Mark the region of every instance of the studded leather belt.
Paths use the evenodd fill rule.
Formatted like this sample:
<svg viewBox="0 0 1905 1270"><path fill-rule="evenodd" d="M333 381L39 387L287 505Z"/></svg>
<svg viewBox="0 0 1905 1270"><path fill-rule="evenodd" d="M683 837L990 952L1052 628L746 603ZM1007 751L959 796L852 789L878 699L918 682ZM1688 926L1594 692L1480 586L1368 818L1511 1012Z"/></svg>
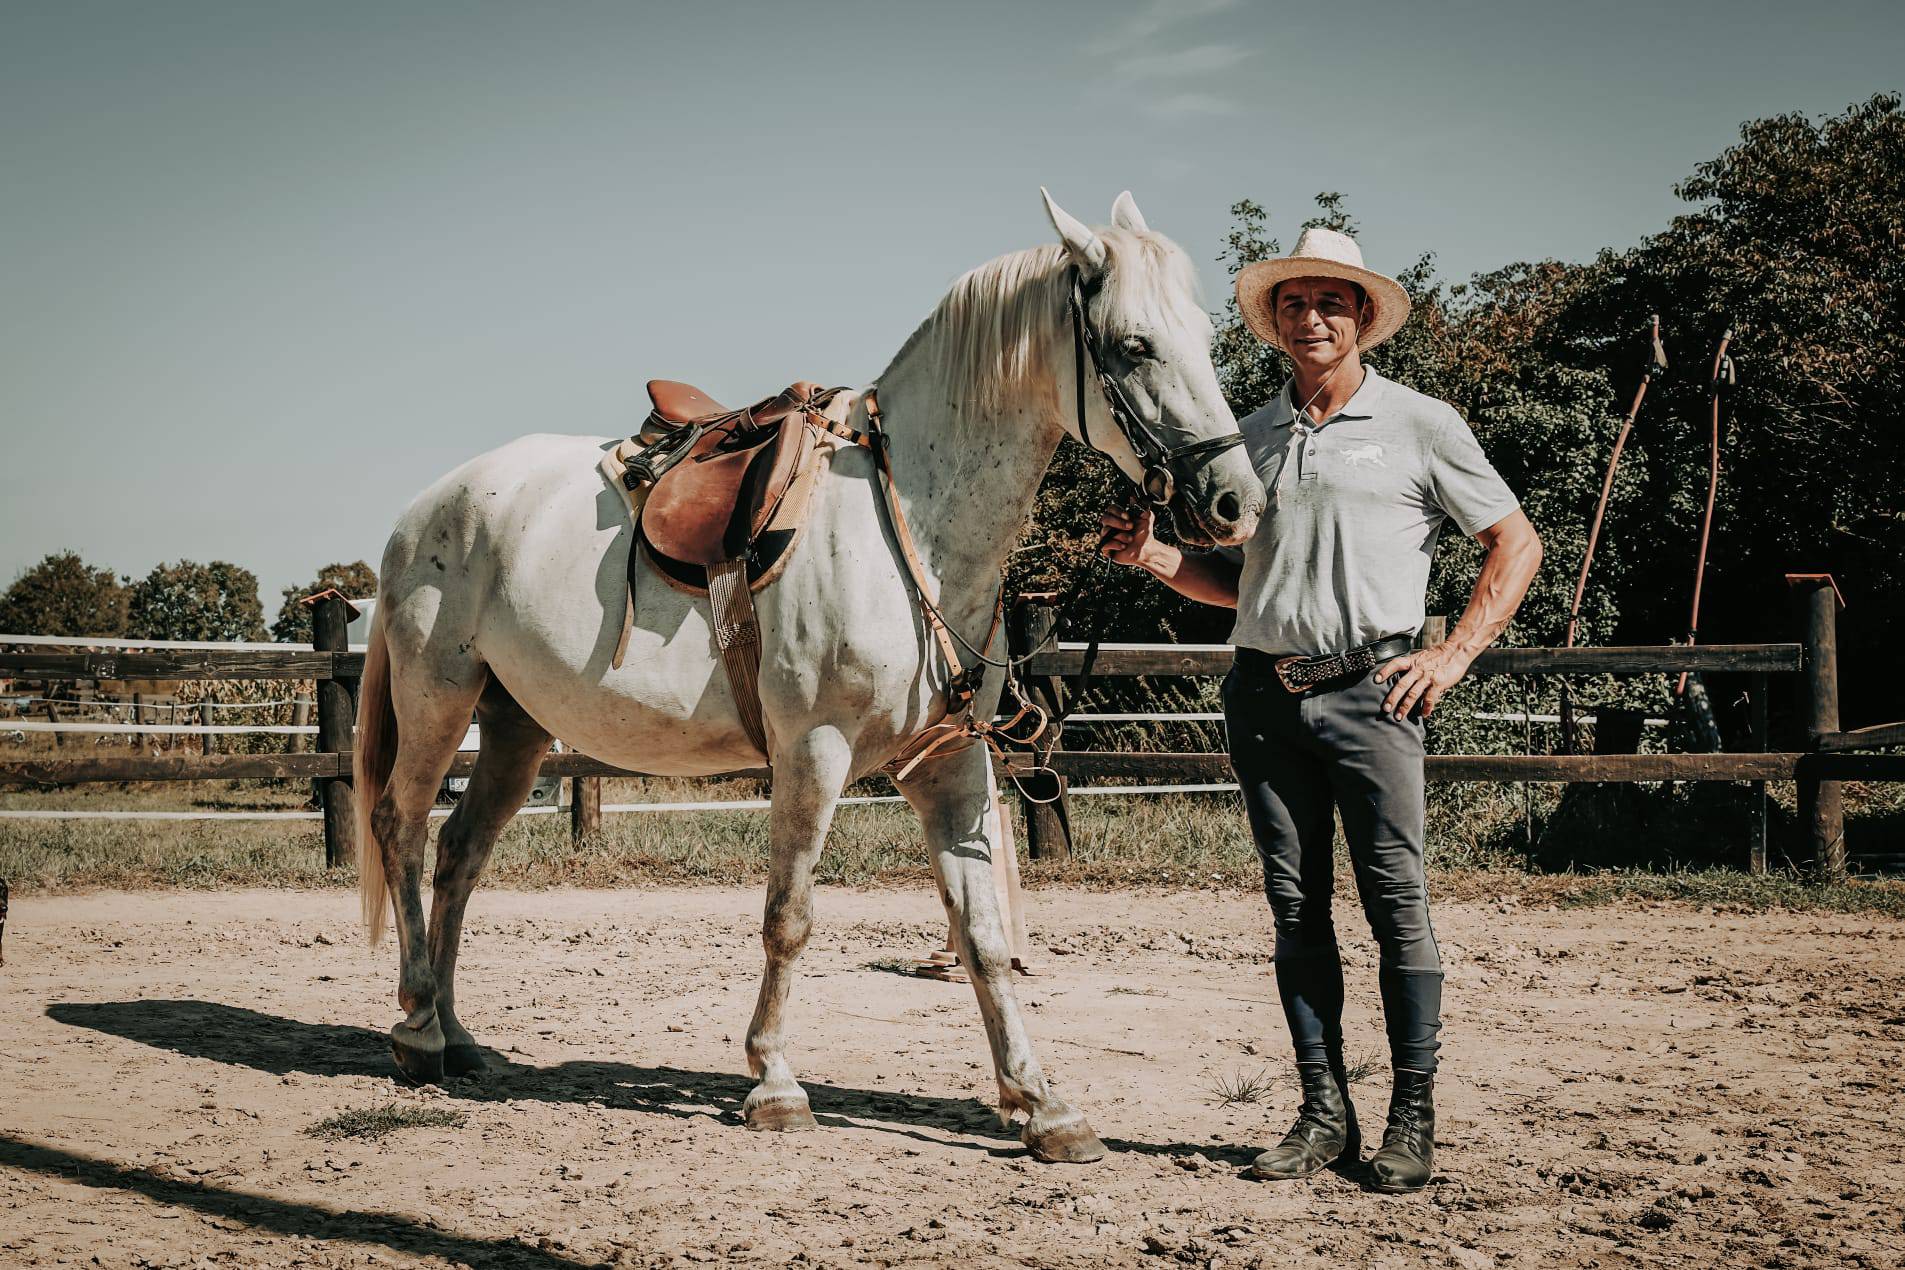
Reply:
<svg viewBox="0 0 1905 1270"><path fill-rule="evenodd" d="M1243 647L1236 648L1236 664L1247 672L1273 674L1287 691L1300 695L1366 674L1385 662L1412 651L1415 643L1410 635L1396 635L1338 653L1310 656L1298 655L1278 656Z"/></svg>

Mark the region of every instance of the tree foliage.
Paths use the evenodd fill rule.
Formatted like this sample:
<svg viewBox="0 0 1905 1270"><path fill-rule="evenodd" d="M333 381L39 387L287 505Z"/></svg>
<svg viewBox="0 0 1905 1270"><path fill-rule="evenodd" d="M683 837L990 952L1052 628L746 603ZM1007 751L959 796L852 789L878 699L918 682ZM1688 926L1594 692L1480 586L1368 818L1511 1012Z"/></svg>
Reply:
<svg viewBox="0 0 1905 1270"><path fill-rule="evenodd" d="M120 637L126 629L128 592L111 570L87 565L78 554L69 550L51 554L22 572L0 598L0 632L62 636Z"/></svg>
<svg viewBox="0 0 1905 1270"><path fill-rule="evenodd" d="M264 631L257 579L250 571L229 562L217 561L203 564L184 559L174 564L160 564L130 588L127 634L135 638L206 641L262 640Z"/></svg>
<svg viewBox="0 0 1905 1270"><path fill-rule="evenodd" d="M1570 367L1604 374L1624 404L1639 378L1649 314L1659 313L1672 368L1651 386L1624 470L1635 484L1610 511L1603 540L1616 545L1606 564L1598 552L1589 595L1604 595L1618 619L1602 635L1635 642L1684 639L1708 465L1710 372L1716 341L1730 328L1739 381L1725 403L1722 476L1700 626L1706 639L1791 638L1794 625L1780 582L1785 572L1831 571L1851 605L1842 645L1848 715L1872 722L1905 714L1905 695L1894 677L1876 674L1905 574L1905 373L1905 122L1897 95L1879 95L1819 121L1792 113L1746 123L1737 144L1699 167L1675 192L1693 207L1660 233L1584 265L1522 264L1475 280L1461 318L1464 360L1477 369L1467 391L1483 403L1534 367ZM1586 496L1576 518L1585 522L1593 501Z"/></svg>
<svg viewBox="0 0 1905 1270"><path fill-rule="evenodd" d="M1619 471L1584 603L1582 638L1593 643L1685 640L1697 542L1707 480L1710 370L1715 342L1730 327L1740 382L1726 401L1723 469L1700 624L1706 642L1793 638L1782 574L1833 571L1852 606L1841 641L1848 725L1905 716L1905 684L1877 672L1905 573L1905 290L1905 118L1898 95L1879 95L1820 121L1792 113L1744 124L1739 143L1698 167L1675 191L1691 208L1659 233L1585 263L1519 262L1459 283L1441 279L1430 256L1399 272L1414 301L1409 323L1367 360L1385 375L1456 405L1522 501L1547 546L1545 566L1509 638L1522 643L1558 643L1609 451L1648 351L1648 316L1658 312L1672 367L1653 383ZM1015 563L1015 582L1056 588L1090 557L1100 507L1124 488L1107 464L1066 442L1039 496L1032 533ZM1086 608L1093 628L1112 638L1222 639L1228 616L1181 601L1136 572L1100 567ZM1222 387L1240 418L1273 396L1289 372L1282 356L1249 333L1229 296L1217 320L1213 354ZM1480 562L1477 547L1451 533L1439 552L1430 585L1430 612L1460 613ZM1265 207L1241 199L1220 259L1229 273L1281 251ZM1325 192L1305 224L1356 232L1343 195Z"/></svg>
<svg viewBox="0 0 1905 1270"><path fill-rule="evenodd" d="M301 602L307 596L328 589L334 589L353 599L374 597L377 589L377 578L374 568L363 560L348 564L334 563L325 565L310 584L283 588L281 607L270 629L270 638L279 642L310 643L313 638L312 610Z"/></svg>

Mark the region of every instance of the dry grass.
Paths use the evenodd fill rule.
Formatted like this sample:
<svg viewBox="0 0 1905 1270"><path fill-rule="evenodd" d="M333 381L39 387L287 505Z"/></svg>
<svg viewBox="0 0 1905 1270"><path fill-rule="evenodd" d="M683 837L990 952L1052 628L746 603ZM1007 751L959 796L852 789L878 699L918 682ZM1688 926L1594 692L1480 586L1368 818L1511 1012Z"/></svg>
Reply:
<svg viewBox="0 0 1905 1270"><path fill-rule="evenodd" d="M1243 1069L1214 1077L1206 1092L1208 1103L1219 1108L1263 1102L1281 1085L1296 1087L1299 1079L1283 1065L1273 1069L1266 1066L1253 1073ZM1362 1083L1386 1069L1373 1054L1345 1063L1345 1076L1349 1084Z"/></svg>
<svg viewBox="0 0 1905 1270"><path fill-rule="evenodd" d="M1512 844L1521 813L1519 790L1467 787L1459 798L1437 798L1430 820L1431 886L1438 898L1507 900L1529 905L1584 905L1638 901L1670 901L1739 909L1785 908L1905 914L1905 881L1859 881L1821 888L1788 873L1755 879L1735 869L1691 865L1554 874L1533 871ZM19 894L95 888L355 885L354 869L327 870L316 822L148 822L0 820L0 872ZM484 881L508 887L644 885L662 883L757 884L765 878L769 820L763 811L608 814L599 833L580 846L570 843L566 814L521 817L500 840ZM1069 860L1024 862L1027 883L1058 882L1096 887L1249 890L1261 885L1256 855L1234 795L1155 795L1135 798L1080 798L1073 800L1074 852ZM842 807L818 871L820 882L843 885L927 885L931 874L916 818L902 803ZM305 786L225 783L106 785L0 793L0 808L295 809L309 805ZM756 781L608 781L605 802L736 799L761 796ZM1903 786L1848 788L1848 801L1876 827L1897 824ZM889 792L871 784L860 793Z"/></svg>
<svg viewBox="0 0 1905 1270"><path fill-rule="evenodd" d="M467 1117L462 1113L448 1109L392 1102L380 1107L347 1110L320 1121L304 1130L306 1135L329 1141L350 1139L373 1140L405 1128L456 1128L466 1123Z"/></svg>
<svg viewBox="0 0 1905 1270"><path fill-rule="evenodd" d="M1275 1089L1282 1079L1281 1075L1274 1075L1266 1067L1254 1072L1242 1070L1216 1076L1208 1090L1208 1102L1221 1109L1236 1105L1250 1105L1264 1101Z"/></svg>

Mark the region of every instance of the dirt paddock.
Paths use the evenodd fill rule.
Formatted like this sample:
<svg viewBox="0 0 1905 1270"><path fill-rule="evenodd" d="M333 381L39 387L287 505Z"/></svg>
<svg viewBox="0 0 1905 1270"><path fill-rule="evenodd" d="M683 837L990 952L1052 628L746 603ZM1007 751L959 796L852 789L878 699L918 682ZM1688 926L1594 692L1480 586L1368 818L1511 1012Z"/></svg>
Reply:
<svg viewBox="0 0 1905 1270"><path fill-rule="evenodd" d="M1904 1247L1905 923L1835 914L1714 914L1676 905L1547 911L1500 903L1444 903L1436 917L1449 974L1436 1184L1418 1197L1379 1197L1338 1174L1276 1188L1239 1179L1238 1168L1286 1127L1296 1095L1282 1079L1257 1101L1222 1105L1216 1088L1287 1069L1260 897L1041 890L1029 898L1042 977L1020 982L1040 1059L1114 1151L1097 1166L1039 1166L992 1117L993 1078L970 988L902 977L894 966L938 942L935 899L925 890L825 891L795 997L790 1053L823 1128L814 1134L753 1135L736 1118L748 1087L741 1047L760 962L755 890L477 892L459 986L461 1017L505 1061L485 1079L440 1091L397 1088L381 1032L395 1019L393 950L363 948L345 892L153 893L14 898L0 994L0 1266L727 1264L1697 1266L1899 1265ZM1350 1054L1378 1058L1356 1095L1364 1117L1379 1124L1386 1097L1370 943L1350 942ZM457 1112L462 1121L331 1142L305 1132L330 1116L392 1104ZM1361 916L1344 903L1339 928L1357 932Z"/></svg>

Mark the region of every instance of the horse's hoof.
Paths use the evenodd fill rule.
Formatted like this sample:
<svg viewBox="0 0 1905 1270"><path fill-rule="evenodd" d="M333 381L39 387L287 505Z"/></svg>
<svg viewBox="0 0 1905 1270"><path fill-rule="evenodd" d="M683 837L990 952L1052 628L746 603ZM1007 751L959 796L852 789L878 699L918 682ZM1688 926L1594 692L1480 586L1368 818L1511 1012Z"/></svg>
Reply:
<svg viewBox="0 0 1905 1270"><path fill-rule="evenodd" d="M1038 1161L1050 1163L1092 1163L1105 1157L1107 1149L1091 1128L1082 1113L1072 1110L1042 1123L1036 1118L1027 1123L1021 1135L1022 1141Z"/></svg>
<svg viewBox="0 0 1905 1270"><path fill-rule="evenodd" d="M747 1106L744 1113L747 1126L750 1130L780 1132L814 1130L818 1125L806 1100L782 1097L769 1099Z"/></svg>
<svg viewBox="0 0 1905 1270"><path fill-rule="evenodd" d="M443 1072L450 1078L472 1077L484 1074L488 1069L488 1062L482 1050L474 1044L450 1044L443 1050Z"/></svg>
<svg viewBox="0 0 1905 1270"><path fill-rule="evenodd" d="M443 1082L445 1070L445 1050L440 1041L434 1048L417 1046L406 1037L393 1030L391 1045L393 1057L403 1079L415 1085L434 1085Z"/></svg>

